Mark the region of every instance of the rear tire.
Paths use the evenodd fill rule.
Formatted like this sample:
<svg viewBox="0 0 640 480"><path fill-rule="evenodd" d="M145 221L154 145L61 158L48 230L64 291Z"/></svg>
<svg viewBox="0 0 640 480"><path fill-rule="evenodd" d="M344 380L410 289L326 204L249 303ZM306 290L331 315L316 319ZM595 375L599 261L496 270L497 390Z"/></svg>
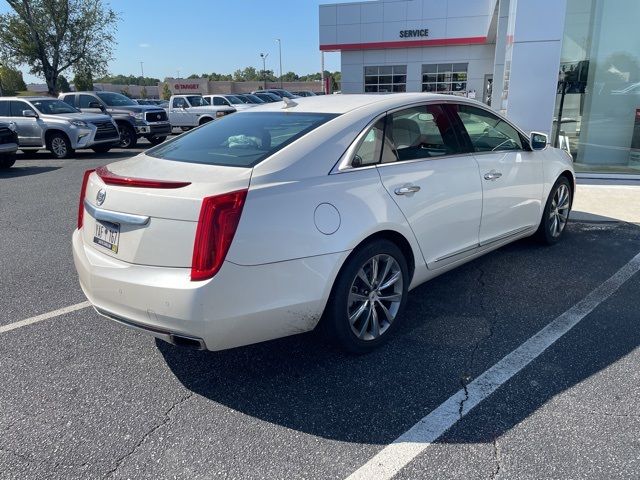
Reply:
<svg viewBox="0 0 640 480"><path fill-rule="evenodd" d="M56 159L64 159L68 158L74 154L74 151L71 147L70 141L67 136L62 133L54 132L48 139L48 149L53 155Z"/></svg>
<svg viewBox="0 0 640 480"><path fill-rule="evenodd" d="M200 119L199 124L200 126L210 122L214 119L207 117Z"/></svg>
<svg viewBox="0 0 640 480"><path fill-rule="evenodd" d="M357 354L368 353L386 342L396 329L405 306L408 292L409 281L409 271L406 259L399 248L392 241L380 239L365 245L353 253L343 266L334 284L325 312L323 323L324 330L333 341L346 351Z"/></svg>
<svg viewBox="0 0 640 480"><path fill-rule="evenodd" d="M0 158L0 170L3 170L8 169L14 165L16 161L16 155L14 154L8 154Z"/></svg>
<svg viewBox="0 0 640 480"><path fill-rule="evenodd" d="M538 241L544 244L553 245L559 241L565 229L569 216L573 198L573 194L569 180L562 175L556 182L551 190L545 206L540 224L535 235Z"/></svg>
<svg viewBox="0 0 640 480"><path fill-rule="evenodd" d="M137 136L135 130L130 125L126 124L119 124L118 126L120 133L120 147L126 149L135 148L137 144Z"/></svg>

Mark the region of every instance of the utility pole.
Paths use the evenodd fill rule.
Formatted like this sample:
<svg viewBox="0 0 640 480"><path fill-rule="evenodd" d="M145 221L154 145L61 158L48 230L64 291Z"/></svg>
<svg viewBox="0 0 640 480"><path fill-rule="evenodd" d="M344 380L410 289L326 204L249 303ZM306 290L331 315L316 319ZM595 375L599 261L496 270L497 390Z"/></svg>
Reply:
<svg viewBox="0 0 640 480"><path fill-rule="evenodd" d="M280 87L282 90L283 86L283 79L282 74L283 76L282 63L282 54L281 43L281 39L275 39L278 43L279 47L279 67Z"/></svg>
<svg viewBox="0 0 640 480"><path fill-rule="evenodd" d="M0 97L3 96L2 84L1 71L0 74ZM4 67L3 63L0 62L0 69Z"/></svg>
<svg viewBox="0 0 640 480"><path fill-rule="evenodd" d="M266 70L266 58L267 58L269 54L267 53L260 53L260 57L262 58L263 64L263 81L264 85L263 89L265 90L267 89Z"/></svg>
<svg viewBox="0 0 640 480"><path fill-rule="evenodd" d="M143 78L144 78L144 74L143 63L145 62L141 61L140 60L141 72Z"/></svg>

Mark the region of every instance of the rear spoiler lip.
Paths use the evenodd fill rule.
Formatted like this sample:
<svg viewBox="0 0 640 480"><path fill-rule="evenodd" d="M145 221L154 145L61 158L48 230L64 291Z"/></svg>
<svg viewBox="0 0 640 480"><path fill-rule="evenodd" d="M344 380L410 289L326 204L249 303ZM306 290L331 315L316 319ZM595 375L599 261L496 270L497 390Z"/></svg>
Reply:
<svg viewBox="0 0 640 480"><path fill-rule="evenodd" d="M96 169L95 172L105 184L130 187L162 189L173 189L182 188L192 184L191 182L181 181L172 181L144 178L140 178L123 176L112 172L105 165Z"/></svg>

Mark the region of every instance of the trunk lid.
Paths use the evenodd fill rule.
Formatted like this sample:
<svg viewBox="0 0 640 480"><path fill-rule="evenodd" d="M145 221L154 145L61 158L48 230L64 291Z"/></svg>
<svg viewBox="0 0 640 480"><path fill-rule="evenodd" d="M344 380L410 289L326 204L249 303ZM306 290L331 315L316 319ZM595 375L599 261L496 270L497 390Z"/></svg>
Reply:
<svg viewBox="0 0 640 480"><path fill-rule="evenodd" d="M246 168L198 164L159 159L142 154L134 158L108 165L108 171L117 176L134 179L150 179L168 182L190 182L185 186L178 188L155 188L114 185L108 184L95 173L91 175L86 189L83 234L85 244L104 254L125 262L153 266L176 267L191 267L196 228L203 198L214 195L245 189L249 187L252 169Z"/></svg>

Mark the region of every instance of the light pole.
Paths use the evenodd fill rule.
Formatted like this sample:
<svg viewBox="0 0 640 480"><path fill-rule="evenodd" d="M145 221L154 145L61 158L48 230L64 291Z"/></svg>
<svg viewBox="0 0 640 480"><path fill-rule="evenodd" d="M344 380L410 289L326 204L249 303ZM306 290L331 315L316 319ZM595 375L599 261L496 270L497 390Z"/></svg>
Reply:
<svg viewBox="0 0 640 480"><path fill-rule="evenodd" d="M266 90L267 86L266 75L266 58L267 58L269 54L267 53L260 53L260 57L262 58L263 64L263 78L264 88L262 89Z"/></svg>
<svg viewBox="0 0 640 480"><path fill-rule="evenodd" d="M281 43L281 39L275 39L278 43L279 49L279 69L280 87L282 90L283 86L283 80L282 76L283 74L282 65L282 54Z"/></svg>
<svg viewBox="0 0 640 480"><path fill-rule="evenodd" d="M141 69L141 73L143 78L144 78L144 74L143 63L145 62L141 61L140 63Z"/></svg>
<svg viewBox="0 0 640 480"><path fill-rule="evenodd" d="M0 97L3 96L2 84L1 71L0 72ZM2 69L4 67L3 63L0 62L0 69Z"/></svg>

